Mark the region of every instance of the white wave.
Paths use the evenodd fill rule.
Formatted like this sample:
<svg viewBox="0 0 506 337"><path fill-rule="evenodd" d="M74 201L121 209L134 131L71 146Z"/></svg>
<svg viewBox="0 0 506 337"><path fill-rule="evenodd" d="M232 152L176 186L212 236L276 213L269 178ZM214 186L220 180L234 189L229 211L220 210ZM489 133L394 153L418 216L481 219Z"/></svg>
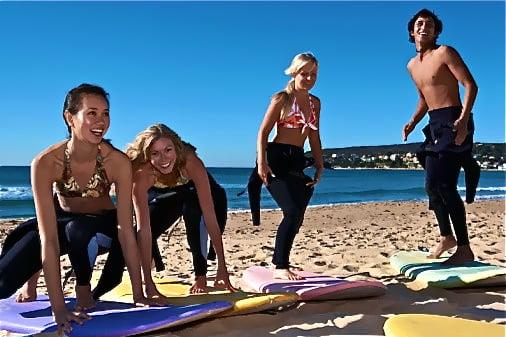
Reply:
<svg viewBox="0 0 506 337"><path fill-rule="evenodd" d="M221 186L225 189L245 189L247 185L245 184L235 184L231 183L231 184L224 183L220 183Z"/></svg>
<svg viewBox="0 0 506 337"><path fill-rule="evenodd" d="M477 188L477 192L482 191L506 191L506 186L497 186L495 187L479 187ZM464 187L460 187L459 185L458 190L460 191L464 191L467 189Z"/></svg>
<svg viewBox="0 0 506 337"><path fill-rule="evenodd" d="M476 196L476 199L478 200L482 200L499 199L506 199L506 195L501 195L495 194L497 195L482 195Z"/></svg>
<svg viewBox="0 0 506 337"><path fill-rule="evenodd" d="M0 200L29 200L33 199L32 191L30 186L14 186L10 187L4 186L0 186Z"/></svg>

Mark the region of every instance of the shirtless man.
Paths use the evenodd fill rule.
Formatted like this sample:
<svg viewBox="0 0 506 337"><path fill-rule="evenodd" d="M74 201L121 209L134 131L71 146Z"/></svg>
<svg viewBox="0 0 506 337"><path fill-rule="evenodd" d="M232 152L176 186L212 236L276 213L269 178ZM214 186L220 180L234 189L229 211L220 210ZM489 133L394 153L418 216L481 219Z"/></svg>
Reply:
<svg viewBox="0 0 506 337"><path fill-rule="evenodd" d="M477 93L477 86L467 67L456 50L451 47L436 44L437 39L442 30L442 23L435 14L424 8L413 16L408 25L409 38L416 46L417 55L410 60L407 67L419 93L419 98L416 110L411 119L403 128L403 137L404 141L428 111L429 117L429 139L424 143L426 180L425 186L429 199L429 209L433 210L437 219L441 235L440 242L430 257L438 257L447 250L457 246L456 252L443 263L450 264L462 264L474 260L474 255L470 247L466 224L466 215L463 201L457 191L457 182L460 169L464 158L469 156L473 145L471 112ZM459 95L459 82L465 87L463 104ZM456 237L454 237L450 223L450 218Z"/></svg>

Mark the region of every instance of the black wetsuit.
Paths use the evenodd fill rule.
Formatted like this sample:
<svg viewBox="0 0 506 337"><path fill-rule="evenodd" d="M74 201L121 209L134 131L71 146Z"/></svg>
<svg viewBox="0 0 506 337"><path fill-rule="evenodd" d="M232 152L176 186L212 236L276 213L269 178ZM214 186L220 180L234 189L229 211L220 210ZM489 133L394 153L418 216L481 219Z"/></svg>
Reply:
<svg viewBox="0 0 506 337"><path fill-rule="evenodd" d="M452 223L458 246L469 244L466 222L466 215L463 202L457 190L457 185L460 169L469 157L472 150L474 127L471 116L468 126L468 134L464 142L460 145L455 144L456 133L453 126L454 122L461 115L462 107L458 106L438 109L429 111L429 128L425 130L427 137L417 157L424 159L422 163L426 172L426 181L425 185L429 200L429 209L433 210L437 219L441 235L446 236L452 234Z"/></svg>
<svg viewBox="0 0 506 337"><path fill-rule="evenodd" d="M287 269L289 266L289 256L296 235L303 221L306 208L313 193L314 188L305 185L313 180L303 173L306 163L306 159L304 155L304 148L292 145L277 143L268 143L266 150L267 156L267 162L272 171L275 176L269 178L268 184L267 188L276 202L283 212L283 218L278 228L275 243L274 255L272 260L277 269Z"/></svg>
<svg viewBox="0 0 506 337"><path fill-rule="evenodd" d="M152 234L152 255L158 270L163 270L164 267L156 240L159 236L173 225L182 216L184 220L188 242L192 255L194 268L196 276L205 276L207 271L207 259L213 259L217 256L211 244L208 252L203 252L201 246L201 239L200 226L202 219L202 212L194 183L191 181L185 184L174 187L161 188L153 187L149 189L148 194L150 213L150 223ZM94 291L94 298L97 299L121 283L125 263L120 249L111 250L100 279ZM225 190L216 182L212 176L208 174L217 221L222 233L226 225L227 215L227 200Z"/></svg>
<svg viewBox="0 0 506 337"><path fill-rule="evenodd" d="M480 172L481 170L479 165L472 155L472 146L468 151L464 151L458 156L465 174L466 196L466 202L471 205L474 201L480 177ZM425 160L428 152L426 148L430 148L433 141L430 129L430 125L428 123L422 130L426 138L421 147L421 150L416 153L419 163L425 168ZM471 114L468 123L468 132L474 133L474 125L473 114Z"/></svg>
<svg viewBox="0 0 506 337"><path fill-rule="evenodd" d="M57 208L57 226L60 255L68 254L71 264L75 271L77 285L89 285L92 273L94 260L90 262L90 242L100 233L112 240L111 246L120 245L117 236L117 223L116 210L106 210L99 214L85 214L65 212ZM36 217L21 224L8 234L3 244L0 260L0 298L6 298L12 295L37 272L42 268L41 255L41 242Z"/></svg>
<svg viewBox="0 0 506 337"><path fill-rule="evenodd" d="M252 171L248 180L247 189L252 220L253 226L260 226L260 210L261 190L263 182L258 174L258 166L255 166ZM315 162L314 158L310 157L305 157L305 162L304 167L306 168L312 166ZM246 190L239 192L238 196L242 195Z"/></svg>

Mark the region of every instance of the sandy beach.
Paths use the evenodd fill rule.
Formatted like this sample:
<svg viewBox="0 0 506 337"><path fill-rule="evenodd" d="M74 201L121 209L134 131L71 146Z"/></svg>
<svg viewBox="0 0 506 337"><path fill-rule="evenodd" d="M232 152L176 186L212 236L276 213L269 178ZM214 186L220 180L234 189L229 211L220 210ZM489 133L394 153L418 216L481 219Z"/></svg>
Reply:
<svg viewBox="0 0 506 337"><path fill-rule="evenodd" d="M383 324L389 316L401 313L420 313L444 315L506 324L506 288L491 288L450 290L426 288L399 275L390 267L389 258L397 250L416 250L422 247L430 248L435 245L439 233L434 216L427 208L426 202L386 202L360 204L313 207L307 210L305 221L296 239L291 257L291 264L312 271L351 279L374 278L383 282L387 287L387 293L381 297L355 300L300 303L291 309L276 313L264 313L208 320L150 336L284 336L383 335ZM234 285L242 287L240 281L243 270L252 265L270 265L276 229L281 217L280 211L262 211L261 227L252 227L249 212L230 213L224 237L226 256ZM471 243L477 260L502 266L506 266L505 249L505 200L492 200L478 202L466 206ZM158 240L165 260L166 269L162 274L190 282L193 278L190 256L186 246L184 226L179 223L170 237L165 234ZM0 221L0 238L1 242L18 220ZM66 256L62 261L65 271L70 267ZM41 277L39 293L45 293L45 288ZM70 292L74 289L71 281L65 288ZM103 263L104 257L100 257L97 271ZM211 266L210 281L215 268Z"/></svg>

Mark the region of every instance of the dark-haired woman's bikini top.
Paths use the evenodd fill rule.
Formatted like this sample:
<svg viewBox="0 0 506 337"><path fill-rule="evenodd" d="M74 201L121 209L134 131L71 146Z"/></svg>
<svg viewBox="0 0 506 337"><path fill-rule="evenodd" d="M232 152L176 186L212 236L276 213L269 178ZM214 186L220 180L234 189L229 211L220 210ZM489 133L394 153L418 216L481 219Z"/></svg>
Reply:
<svg viewBox="0 0 506 337"><path fill-rule="evenodd" d="M75 197L90 198L96 198L108 195L110 190L111 185L109 181L104 167L99 144L97 152L95 171L83 190L81 190L76 180L72 175L70 163L70 152L66 144L64 155L64 169L62 178L55 183L56 190L61 196L71 198Z"/></svg>

